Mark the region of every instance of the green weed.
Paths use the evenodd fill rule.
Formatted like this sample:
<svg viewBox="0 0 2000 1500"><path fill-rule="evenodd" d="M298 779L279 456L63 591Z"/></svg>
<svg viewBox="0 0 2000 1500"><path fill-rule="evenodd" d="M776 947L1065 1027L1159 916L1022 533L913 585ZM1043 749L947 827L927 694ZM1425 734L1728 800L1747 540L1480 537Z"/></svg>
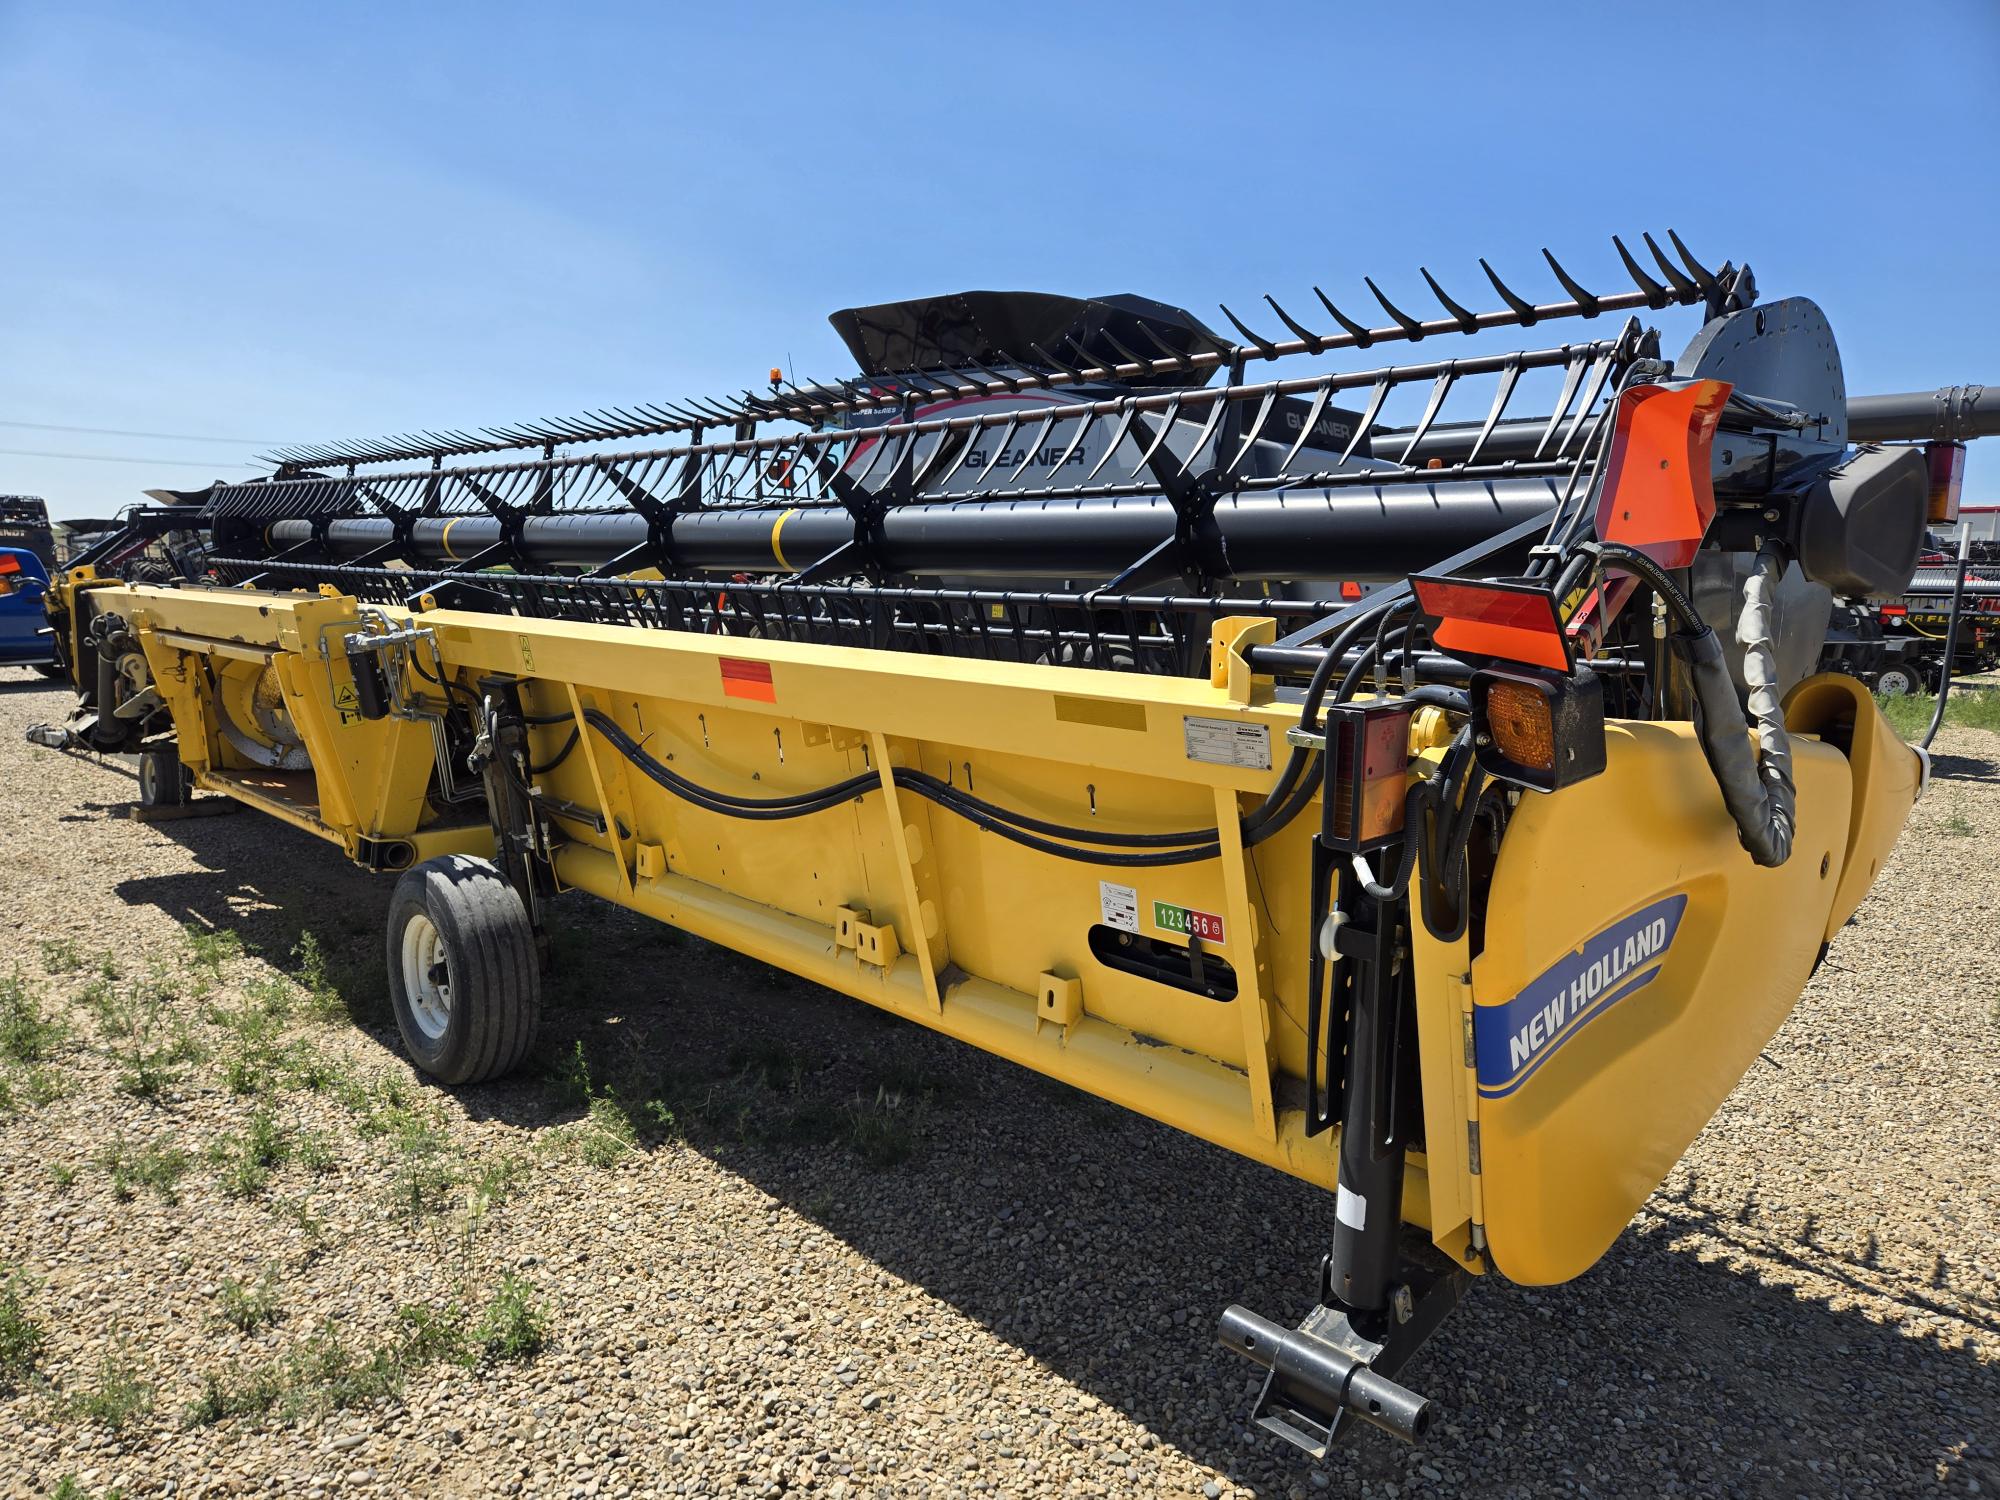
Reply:
<svg viewBox="0 0 2000 1500"><path fill-rule="evenodd" d="M67 1405L72 1414L113 1430L121 1429L129 1422L150 1412L153 1404L153 1388L139 1374L137 1368L120 1348L106 1354L101 1363L96 1385L71 1397Z"/></svg>
<svg viewBox="0 0 2000 1500"><path fill-rule="evenodd" d="M0 981L0 1056L22 1063L42 1061L54 1054L64 1035L61 1023L44 1015L34 994L16 973Z"/></svg>
<svg viewBox="0 0 2000 1500"><path fill-rule="evenodd" d="M25 1287L17 1272L0 1277L0 1394L8 1393L25 1383L32 1374L46 1344L46 1338L40 1326L28 1313L24 1304Z"/></svg>
<svg viewBox="0 0 2000 1500"><path fill-rule="evenodd" d="M151 1145L132 1151L121 1139L108 1145L99 1153L98 1164L108 1175L114 1198L121 1202L130 1201L141 1188L151 1189L162 1204L174 1205L180 1201L179 1182L193 1163L187 1152L175 1148Z"/></svg>
<svg viewBox="0 0 2000 1500"><path fill-rule="evenodd" d="M190 961L195 967L207 970L212 977L219 979L225 964L242 956L244 949L240 938L232 929L207 929L191 925L182 929Z"/></svg>
<svg viewBox="0 0 2000 1500"><path fill-rule="evenodd" d="M280 1296L273 1269L268 1268L254 1285L235 1278L224 1278L217 1295L218 1315L222 1321L247 1334L276 1320L279 1315Z"/></svg>
<svg viewBox="0 0 2000 1500"><path fill-rule="evenodd" d="M50 974L64 974L77 972L85 966L85 960L77 944L73 939L62 938L44 940L41 944L43 966Z"/></svg>

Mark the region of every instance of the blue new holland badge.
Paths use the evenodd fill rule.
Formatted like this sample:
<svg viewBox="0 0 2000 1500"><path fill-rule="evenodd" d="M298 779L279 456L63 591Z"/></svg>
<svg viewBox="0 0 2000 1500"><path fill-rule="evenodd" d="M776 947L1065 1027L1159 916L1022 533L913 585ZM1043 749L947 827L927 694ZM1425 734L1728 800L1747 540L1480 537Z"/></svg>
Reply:
<svg viewBox="0 0 2000 1500"><path fill-rule="evenodd" d="M1675 936L1688 900L1683 892L1651 904L1594 935L1503 1004L1474 1008L1476 1071L1481 1096L1497 1099L1515 1091L1582 1027L1656 978Z"/></svg>

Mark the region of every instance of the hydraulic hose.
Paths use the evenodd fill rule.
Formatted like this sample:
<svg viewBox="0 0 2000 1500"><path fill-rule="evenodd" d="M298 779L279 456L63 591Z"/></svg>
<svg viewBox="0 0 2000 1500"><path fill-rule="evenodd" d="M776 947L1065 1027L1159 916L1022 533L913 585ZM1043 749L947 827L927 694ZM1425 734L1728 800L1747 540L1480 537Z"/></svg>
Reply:
<svg viewBox="0 0 2000 1500"><path fill-rule="evenodd" d="M1785 562L1780 551L1768 544L1759 554L1745 588L1736 634L1743 649L1750 721L1758 733L1758 746L1753 753L1719 637L1704 621L1698 630L1684 629L1669 636L1670 646L1688 669L1693 694L1695 731L1744 847L1759 866L1782 866L1791 853L1796 821L1796 793L1788 741L1777 692L1777 667L1771 637L1771 595ZM1628 549L1619 548L1617 560L1658 588L1665 575L1647 559L1656 578L1631 565ZM1693 610L1676 588L1672 597L1661 591L1670 608L1684 619Z"/></svg>
<svg viewBox="0 0 2000 1500"><path fill-rule="evenodd" d="M1928 751L1943 722L1953 677L1962 605L1964 595L1971 534L1969 524L1962 534L1945 641L1945 648L1932 718L1920 743L1921 749Z"/></svg>

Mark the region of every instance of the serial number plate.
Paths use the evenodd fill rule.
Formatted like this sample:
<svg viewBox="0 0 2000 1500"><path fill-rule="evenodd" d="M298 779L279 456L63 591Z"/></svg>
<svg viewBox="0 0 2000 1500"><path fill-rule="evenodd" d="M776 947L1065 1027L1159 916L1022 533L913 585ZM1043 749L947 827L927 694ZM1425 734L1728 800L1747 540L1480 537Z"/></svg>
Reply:
<svg viewBox="0 0 2000 1500"><path fill-rule="evenodd" d="M1269 729L1263 724L1187 716L1184 721L1186 756L1191 761L1268 771L1272 766Z"/></svg>

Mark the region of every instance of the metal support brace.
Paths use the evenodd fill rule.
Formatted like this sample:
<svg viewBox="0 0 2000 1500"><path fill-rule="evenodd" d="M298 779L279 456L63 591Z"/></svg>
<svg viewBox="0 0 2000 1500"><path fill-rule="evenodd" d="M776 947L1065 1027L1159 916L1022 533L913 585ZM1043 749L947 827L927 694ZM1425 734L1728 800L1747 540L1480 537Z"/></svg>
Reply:
<svg viewBox="0 0 2000 1500"><path fill-rule="evenodd" d="M592 732L585 718L582 700L574 684L566 681L564 685L579 738L578 747L583 754L611 846L611 852L617 867L622 888L629 897L635 889L634 874L625 857L623 832L609 796L594 744ZM636 857L637 835L635 830L634 836Z"/></svg>
<svg viewBox="0 0 2000 1500"><path fill-rule="evenodd" d="M1241 813L1235 791L1220 787L1215 790L1216 825L1219 832L1221 864L1230 917L1247 946L1237 965L1238 989L1234 1002L1240 1014L1252 1114L1256 1129L1264 1139L1276 1141L1277 1133L1270 1054L1271 1004L1264 990L1271 975L1259 925L1251 903L1246 871L1249 857L1241 838Z"/></svg>
<svg viewBox="0 0 2000 1500"><path fill-rule="evenodd" d="M869 731L871 754L879 777L892 846L897 859L909 946L918 959L924 991L934 1013L942 1013L942 998L928 935L923 920L923 906L909 834L894 781L888 740L880 731Z"/></svg>

